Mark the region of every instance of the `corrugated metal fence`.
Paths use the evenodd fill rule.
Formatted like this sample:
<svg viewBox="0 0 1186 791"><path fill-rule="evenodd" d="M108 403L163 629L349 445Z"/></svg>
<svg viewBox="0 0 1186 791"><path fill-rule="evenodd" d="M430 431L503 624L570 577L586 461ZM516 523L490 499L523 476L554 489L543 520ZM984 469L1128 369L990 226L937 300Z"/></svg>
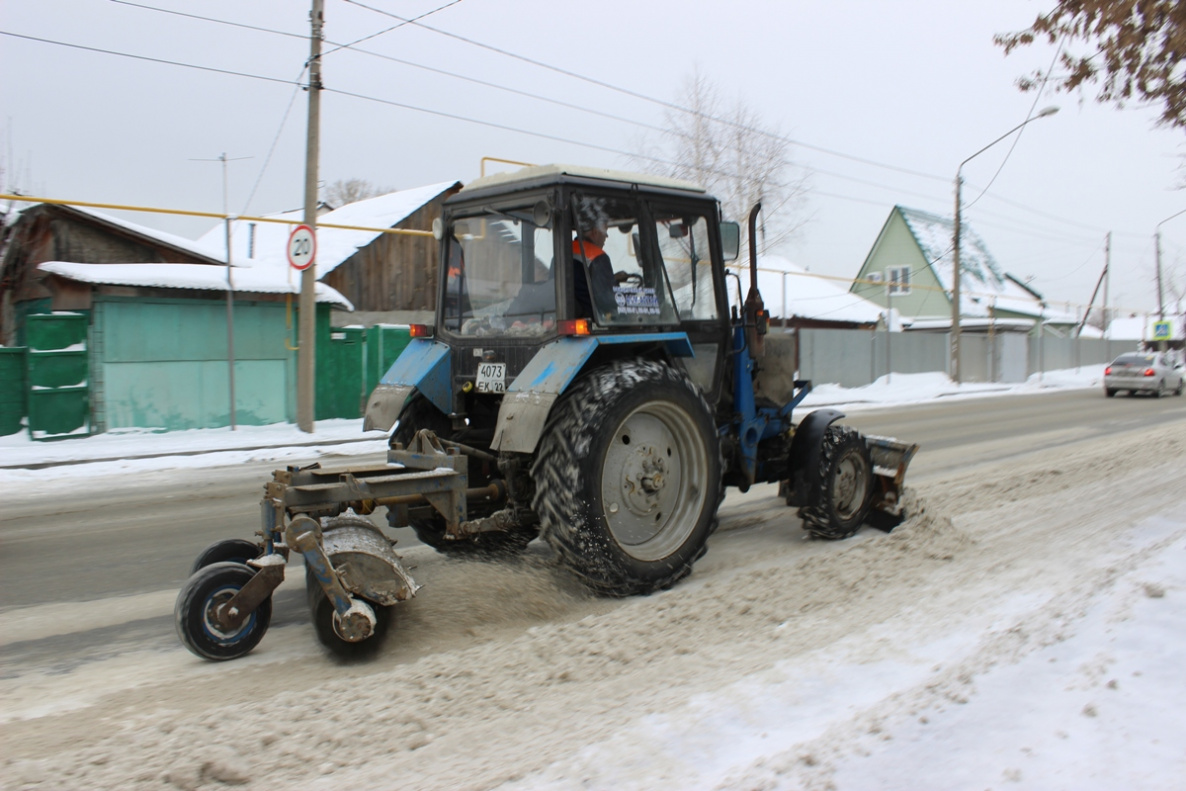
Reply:
<svg viewBox="0 0 1186 791"><path fill-rule="evenodd" d="M949 339L947 334L915 333L889 333L880 331L815 329L799 329L798 333L800 376L817 384L832 383L847 387L864 386L889 373L947 372L949 363ZM963 334L961 338L961 379L966 382L1019 383L1037 372L1106 364L1120 354L1137 348L1137 341L1108 341L1086 338L1031 337L1013 333L1002 333L991 336Z"/></svg>

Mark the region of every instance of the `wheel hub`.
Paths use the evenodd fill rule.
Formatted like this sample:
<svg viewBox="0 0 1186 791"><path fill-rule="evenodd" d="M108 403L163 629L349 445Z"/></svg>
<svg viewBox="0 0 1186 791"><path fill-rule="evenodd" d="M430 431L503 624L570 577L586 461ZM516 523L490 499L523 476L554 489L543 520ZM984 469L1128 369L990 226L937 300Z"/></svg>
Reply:
<svg viewBox="0 0 1186 791"><path fill-rule="evenodd" d="M348 642L359 642L368 638L374 633L376 618L372 609L366 602L357 599L353 599L350 607L345 614L339 615L336 611L333 615L333 628L339 637Z"/></svg>
<svg viewBox="0 0 1186 791"><path fill-rule="evenodd" d="M602 466L602 502L612 535L631 555L644 559L663 557L680 544L699 513L704 493L699 481L704 476L707 460L702 439L696 433L696 427L685 413L663 403L651 403L630 414L613 432Z"/></svg>
<svg viewBox="0 0 1186 791"><path fill-rule="evenodd" d="M850 516L860 505L863 501L864 493L863 478L858 473L858 462L850 456L846 456L838 463L833 486L833 500L836 510L844 517Z"/></svg>

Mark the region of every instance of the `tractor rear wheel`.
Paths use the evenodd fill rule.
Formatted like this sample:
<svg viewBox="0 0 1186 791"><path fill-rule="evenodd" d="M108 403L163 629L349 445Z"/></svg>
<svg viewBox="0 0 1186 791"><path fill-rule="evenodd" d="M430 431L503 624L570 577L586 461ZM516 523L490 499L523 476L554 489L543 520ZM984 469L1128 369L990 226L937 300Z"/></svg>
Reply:
<svg viewBox="0 0 1186 791"><path fill-rule="evenodd" d="M462 539L451 539L446 536L446 524L444 518L430 506L410 509L408 524L422 543L444 554L455 556L496 555L521 553L539 533L535 527L514 527L504 532L484 532ZM407 447L420 429L428 429L442 439L454 439L450 420L423 397L417 393L401 413L398 424L391 437L390 444L401 443ZM404 526L390 508L387 515L389 526L395 528ZM471 481L470 486L480 485Z"/></svg>
<svg viewBox="0 0 1186 791"><path fill-rule="evenodd" d="M532 506L540 519L545 538L581 580L599 594L617 596L649 593L672 585L689 574L695 561L705 553L707 539L717 525L717 510L722 494L719 440L710 409L696 386L681 372L659 361L631 360L596 369L579 380L557 404L545 430L531 473L536 486Z"/></svg>
<svg viewBox="0 0 1186 791"><path fill-rule="evenodd" d="M825 431L820 450L819 465L808 503L800 512L804 528L815 537L832 540L848 538L857 532L868 516L871 507L874 481L870 451L860 433L848 426L833 424Z"/></svg>

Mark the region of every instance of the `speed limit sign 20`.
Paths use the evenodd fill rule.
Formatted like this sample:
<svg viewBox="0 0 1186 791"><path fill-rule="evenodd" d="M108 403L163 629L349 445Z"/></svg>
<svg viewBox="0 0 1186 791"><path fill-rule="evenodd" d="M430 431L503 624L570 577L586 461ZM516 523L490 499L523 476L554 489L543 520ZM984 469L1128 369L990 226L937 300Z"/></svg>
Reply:
<svg viewBox="0 0 1186 791"><path fill-rule="evenodd" d="M287 254L289 262L293 268L302 271L308 268L315 260L316 248L316 239L314 231L310 226L302 224L296 227L291 233L288 241Z"/></svg>

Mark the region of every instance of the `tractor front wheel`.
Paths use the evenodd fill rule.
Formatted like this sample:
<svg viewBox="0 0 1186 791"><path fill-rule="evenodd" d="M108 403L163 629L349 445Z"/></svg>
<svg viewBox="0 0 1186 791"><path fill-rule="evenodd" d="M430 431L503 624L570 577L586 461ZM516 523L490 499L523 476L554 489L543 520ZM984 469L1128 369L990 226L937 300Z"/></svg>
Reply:
<svg viewBox="0 0 1186 791"><path fill-rule="evenodd" d="M848 538L857 532L868 516L871 507L874 483L872 463L869 449L860 433L848 426L833 424L825 431L820 450L819 463L808 504L801 511L804 528L815 537L832 540Z"/></svg>

